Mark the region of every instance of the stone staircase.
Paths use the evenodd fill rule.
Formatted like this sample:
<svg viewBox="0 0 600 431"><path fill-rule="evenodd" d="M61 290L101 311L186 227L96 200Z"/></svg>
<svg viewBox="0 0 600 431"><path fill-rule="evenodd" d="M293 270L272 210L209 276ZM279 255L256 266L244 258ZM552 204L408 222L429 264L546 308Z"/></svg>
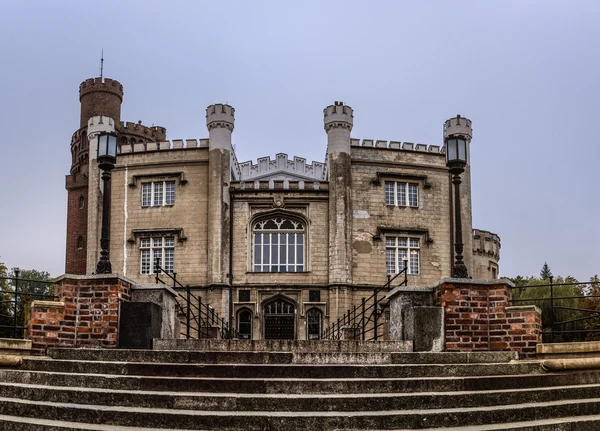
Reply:
<svg viewBox="0 0 600 431"><path fill-rule="evenodd" d="M232 350L232 345L203 344L204 350L170 350L139 351L133 350L49 349L49 357L24 357L21 366L0 368L0 430L125 430L251 430L271 431L444 429L449 430L600 430L600 371L591 370L556 373L544 372L537 361L519 362L509 353L420 353L394 352L394 344L378 343L337 342L338 347L321 344L285 344L272 351L259 345Z"/></svg>

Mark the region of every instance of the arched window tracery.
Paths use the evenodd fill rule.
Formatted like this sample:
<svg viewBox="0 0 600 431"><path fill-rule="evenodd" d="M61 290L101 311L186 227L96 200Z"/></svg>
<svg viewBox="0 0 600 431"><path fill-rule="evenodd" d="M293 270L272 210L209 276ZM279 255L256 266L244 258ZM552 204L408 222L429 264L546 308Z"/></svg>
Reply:
<svg viewBox="0 0 600 431"><path fill-rule="evenodd" d="M305 272L305 235L306 231L305 224L300 220L281 215L277 215L272 217L259 220L253 223L253 272Z"/></svg>

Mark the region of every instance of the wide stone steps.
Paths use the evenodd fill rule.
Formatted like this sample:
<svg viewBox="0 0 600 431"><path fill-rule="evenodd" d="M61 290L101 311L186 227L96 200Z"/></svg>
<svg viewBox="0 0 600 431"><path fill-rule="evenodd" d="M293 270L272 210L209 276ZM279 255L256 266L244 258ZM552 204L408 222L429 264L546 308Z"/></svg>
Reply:
<svg viewBox="0 0 600 431"><path fill-rule="evenodd" d="M125 407L63 403L43 401L17 400L9 398L0 398L0 414L16 417L33 417L43 419L51 419L60 418L67 421L120 426L134 426L154 428L172 428L194 430L214 429L259 431L268 430L283 430L312 431L316 429L323 430L380 430L415 429L496 423L504 423L561 417L595 415L600 414L600 398L582 400L560 401L451 409L382 410L365 412L282 412L254 411L250 412L190 410L161 408Z"/></svg>
<svg viewBox="0 0 600 431"><path fill-rule="evenodd" d="M450 429L479 431L499 429L543 430L600 429L600 371L545 373L537 362L517 362L508 354L419 354L385 351L385 345L371 355L365 351L314 352L311 364L305 345L288 352L249 351L134 351L57 349L49 351L53 358L25 358L19 369L0 369L0 430L143 430L206 430L251 431L320 430L324 431L365 430ZM352 358L348 364L340 362L344 357ZM580 428L568 428L575 422Z"/></svg>

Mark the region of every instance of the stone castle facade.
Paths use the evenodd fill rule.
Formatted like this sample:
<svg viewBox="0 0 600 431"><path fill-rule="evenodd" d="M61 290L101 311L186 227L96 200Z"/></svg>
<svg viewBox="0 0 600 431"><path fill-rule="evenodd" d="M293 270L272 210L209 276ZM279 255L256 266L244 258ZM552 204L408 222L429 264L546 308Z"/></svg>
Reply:
<svg viewBox="0 0 600 431"><path fill-rule="evenodd" d="M354 116L352 108L339 101L323 110L328 153L324 162L307 163L305 159L281 153L252 162L238 162L231 142L235 124L235 109L225 104L210 105L205 112L209 138L166 141L166 129L120 121L123 86L115 80L95 78L84 81L80 87L81 121L71 141L72 167L65 181L68 194L66 265L67 274L92 274L99 258L103 192L96 158L98 133L105 131L118 133L118 155L110 187L110 255L113 271L138 283L153 283L155 258L225 317L229 318L242 336L250 338L316 338L323 327L335 321L407 264L409 286L428 285L450 275L453 258L452 182L445 163L443 146L351 138ZM472 227L470 169L467 165L461 188L462 229L466 264L475 279L497 278L500 243L498 235ZM447 134L457 130L472 137L471 121L459 116L444 122Z"/></svg>

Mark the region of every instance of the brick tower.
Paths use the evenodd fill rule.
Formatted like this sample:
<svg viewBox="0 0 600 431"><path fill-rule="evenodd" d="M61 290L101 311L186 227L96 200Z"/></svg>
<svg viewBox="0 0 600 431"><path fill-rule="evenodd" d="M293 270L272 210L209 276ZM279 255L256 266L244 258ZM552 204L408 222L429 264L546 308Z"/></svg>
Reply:
<svg viewBox="0 0 600 431"><path fill-rule="evenodd" d="M81 108L80 127L72 136L71 145L72 162L70 174L66 176L66 187L68 194L67 225L66 234L66 250L65 273L70 274L86 274L86 262L88 203L88 179L89 145L87 137L87 129L88 121L91 117L101 115L108 116L116 122L120 121L121 105L123 98L123 87L118 81L106 78L91 78L81 83L79 88Z"/></svg>

